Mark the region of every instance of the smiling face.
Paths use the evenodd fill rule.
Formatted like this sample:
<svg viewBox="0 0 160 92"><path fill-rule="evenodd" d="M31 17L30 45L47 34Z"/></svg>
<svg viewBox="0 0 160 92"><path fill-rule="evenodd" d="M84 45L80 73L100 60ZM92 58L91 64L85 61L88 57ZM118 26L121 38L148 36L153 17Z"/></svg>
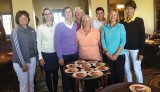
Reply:
<svg viewBox="0 0 160 92"><path fill-rule="evenodd" d="M44 16L43 16L46 21L52 21L53 19L53 15L51 11L49 10L45 10L44 12Z"/></svg>
<svg viewBox="0 0 160 92"><path fill-rule="evenodd" d="M96 16L99 20L103 20L104 16L104 12L101 10L100 10L96 12Z"/></svg>
<svg viewBox="0 0 160 92"><path fill-rule="evenodd" d="M75 13L75 18L77 19L81 19L82 18L84 14L82 10L78 9L77 9Z"/></svg>
<svg viewBox="0 0 160 92"><path fill-rule="evenodd" d="M19 24L23 26L27 26L28 24L28 17L24 16L26 15L21 15L19 18Z"/></svg>
<svg viewBox="0 0 160 92"><path fill-rule="evenodd" d="M69 8L65 10L64 15L65 19L70 20L72 17L72 13L73 13L71 9L72 8Z"/></svg>
<svg viewBox="0 0 160 92"><path fill-rule="evenodd" d="M82 19L83 27L91 27L91 18L87 15L85 15Z"/></svg>
<svg viewBox="0 0 160 92"><path fill-rule="evenodd" d="M118 13L119 12L115 11L112 10L109 14L109 16L108 17L110 22L117 22L118 17Z"/></svg>
<svg viewBox="0 0 160 92"><path fill-rule="evenodd" d="M126 7L125 11L126 11L127 16L133 16L135 11L135 9L134 8L129 6L130 7Z"/></svg>

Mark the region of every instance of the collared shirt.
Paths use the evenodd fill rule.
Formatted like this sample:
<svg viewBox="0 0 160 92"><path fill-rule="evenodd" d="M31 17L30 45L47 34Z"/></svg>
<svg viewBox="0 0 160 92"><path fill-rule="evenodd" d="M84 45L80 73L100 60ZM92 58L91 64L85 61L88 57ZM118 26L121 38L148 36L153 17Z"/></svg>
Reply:
<svg viewBox="0 0 160 92"><path fill-rule="evenodd" d="M73 26L74 22L70 23L72 24L70 26L66 21L62 22L69 28L71 29Z"/></svg>
<svg viewBox="0 0 160 92"><path fill-rule="evenodd" d="M80 59L88 59L97 60L101 60L99 45L100 43L100 35L99 31L91 28L90 32L86 35L85 36L84 31L83 29L79 29L77 32L76 36L76 40L78 48L79 54Z"/></svg>
<svg viewBox="0 0 160 92"><path fill-rule="evenodd" d="M77 52L76 41L76 36L77 24L73 22L74 23L72 28L68 28L63 22L59 22L61 23L58 23L55 30L55 34L54 38L55 42L55 48L57 55L60 61L61 58L62 60L62 55L69 55L73 54Z"/></svg>
<svg viewBox="0 0 160 92"><path fill-rule="evenodd" d="M111 28L109 23L105 25L102 27L101 41L103 49L107 49L108 53L113 54L115 54L119 47L120 47L124 48L126 41L126 34L125 29L123 25L123 24L118 23L113 27ZM119 55L123 55L124 54L124 50L122 50L119 54Z"/></svg>
<svg viewBox="0 0 160 92"><path fill-rule="evenodd" d="M106 23L106 18L104 21L100 21L97 19L95 20L93 20L92 24L93 28L99 31L100 31L100 34L102 30L102 26Z"/></svg>
<svg viewBox="0 0 160 92"><path fill-rule="evenodd" d="M125 18L124 22L130 23L131 21L135 21L136 16L134 15L129 21Z"/></svg>

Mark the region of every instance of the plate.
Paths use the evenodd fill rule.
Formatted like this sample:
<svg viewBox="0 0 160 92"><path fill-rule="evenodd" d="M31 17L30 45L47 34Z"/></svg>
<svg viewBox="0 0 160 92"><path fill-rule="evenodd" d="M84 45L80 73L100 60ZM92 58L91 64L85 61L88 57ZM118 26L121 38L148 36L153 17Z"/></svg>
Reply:
<svg viewBox="0 0 160 92"><path fill-rule="evenodd" d="M12 55L14 53L11 52L9 53L8 54L8 55Z"/></svg>
<svg viewBox="0 0 160 92"><path fill-rule="evenodd" d="M65 67L70 68L76 68L76 65L74 64L69 64Z"/></svg>
<svg viewBox="0 0 160 92"><path fill-rule="evenodd" d="M140 84L133 84L129 86L129 89L133 92L137 92L135 90L135 86L140 86L145 88L146 90L146 92L151 92L151 89L147 86Z"/></svg>
<svg viewBox="0 0 160 92"><path fill-rule="evenodd" d="M102 62L96 62L98 63L94 63L93 66L100 67L100 66L104 66L106 64Z"/></svg>
<svg viewBox="0 0 160 92"><path fill-rule="evenodd" d="M71 73L78 72L78 68L68 68L70 69L65 69L66 74L67 73ZM72 69L74 70L71 70Z"/></svg>
<svg viewBox="0 0 160 92"><path fill-rule="evenodd" d="M13 53L11 52L6 54L8 55L6 56L12 56Z"/></svg>
<svg viewBox="0 0 160 92"><path fill-rule="evenodd" d="M90 70L87 70L83 68L82 67L81 71L86 71L87 72L94 71L94 68L90 68Z"/></svg>
<svg viewBox="0 0 160 92"><path fill-rule="evenodd" d="M85 63L81 64L80 63L79 67L82 68L85 66L86 67L91 67L91 64L88 62Z"/></svg>
<svg viewBox="0 0 160 92"><path fill-rule="evenodd" d="M87 72L83 71L79 72L76 72L72 74L73 77L78 78L83 78L87 76ZM82 76L78 76L79 73L80 75L80 73L84 75Z"/></svg>
<svg viewBox="0 0 160 92"><path fill-rule="evenodd" d="M106 71L110 68L105 66L99 66L101 67L96 67L95 70Z"/></svg>
<svg viewBox="0 0 160 92"><path fill-rule="evenodd" d="M99 62L97 61L87 61L91 64L93 64Z"/></svg>
<svg viewBox="0 0 160 92"><path fill-rule="evenodd" d="M79 61L75 61L75 64L82 64L86 62L87 61L81 60L77 60Z"/></svg>
<svg viewBox="0 0 160 92"><path fill-rule="evenodd" d="M88 73L88 75L94 77L98 77L103 75L103 72L102 72L98 70L96 71L92 71ZM94 73L94 74L93 75L93 73Z"/></svg>

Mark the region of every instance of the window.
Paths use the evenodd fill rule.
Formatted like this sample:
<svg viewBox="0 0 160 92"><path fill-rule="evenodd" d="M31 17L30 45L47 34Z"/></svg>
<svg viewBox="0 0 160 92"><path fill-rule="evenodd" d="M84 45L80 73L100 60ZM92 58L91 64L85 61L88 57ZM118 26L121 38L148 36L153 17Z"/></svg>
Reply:
<svg viewBox="0 0 160 92"><path fill-rule="evenodd" d="M64 21L64 17L62 17L62 9L54 9L52 10L54 14L54 22L57 23Z"/></svg>
<svg viewBox="0 0 160 92"><path fill-rule="evenodd" d="M12 23L11 14L5 14L3 15L2 16L2 23L5 30L6 35L11 35L12 27Z"/></svg>

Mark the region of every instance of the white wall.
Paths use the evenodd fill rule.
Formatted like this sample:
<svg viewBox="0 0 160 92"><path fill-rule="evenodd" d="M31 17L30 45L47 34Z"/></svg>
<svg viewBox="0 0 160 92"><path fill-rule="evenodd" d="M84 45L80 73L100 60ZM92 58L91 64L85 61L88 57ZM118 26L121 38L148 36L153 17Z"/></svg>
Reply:
<svg viewBox="0 0 160 92"><path fill-rule="evenodd" d="M84 9L85 10L87 10L88 6L87 8L88 3L85 2L88 0L84 1L86 0L33 0L34 5L35 15L39 18L40 22L39 24L43 23L42 22L41 11L44 7L47 7L53 9L62 9L67 6L70 6L74 11L75 7L80 7Z"/></svg>
<svg viewBox="0 0 160 92"><path fill-rule="evenodd" d="M89 6L89 15L93 18L91 19L96 19L96 12L95 11L97 7L103 7L105 14L106 19L107 17L108 11L108 7L107 0L88 0L89 4L88 2Z"/></svg>
<svg viewBox="0 0 160 92"><path fill-rule="evenodd" d="M24 10L28 12L30 17L30 21L29 25L34 28L36 28L35 23L35 13L34 12L32 0L12 0L13 16L14 20L15 20L15 19L16 13L20 10ZM16 25L15 21L14 22L15 27Z"/></svg>
<svg viewBox="0 0 160 92"><path fill-rule="evenodd" d="M148 33L153 33L154 29L154 9L153 2L154 4L153 0L135 0L136 4L137 4L137 8L135 14L138 18L139 17L143 18L145 26L145 32Z"/></svg>

